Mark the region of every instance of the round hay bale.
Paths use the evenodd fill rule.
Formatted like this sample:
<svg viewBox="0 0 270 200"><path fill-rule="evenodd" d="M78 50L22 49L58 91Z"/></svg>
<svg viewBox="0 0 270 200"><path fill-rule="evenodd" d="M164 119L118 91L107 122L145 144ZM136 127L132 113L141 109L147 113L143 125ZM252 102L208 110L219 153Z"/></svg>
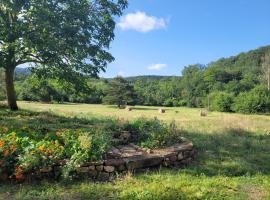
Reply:
<svg viewBox="0 0 270 200"><path fill-rule="evenodd" d="M201 118L202 117L206 117L208 114L207 110L201 110L200 113Z"/></svg>
<svg viewBox="0 0 270 200"><path fill-rule="evenodd" d="M160 107L159 112L160 113L165 113L167 111L165 109L161 109Z"/></svg>
<svg viewBox="0 0 270 200"><path fill-rule="evenodd" d="M128 111L132 111L132 109L133 108L129 107L124 108Z"/></svg>

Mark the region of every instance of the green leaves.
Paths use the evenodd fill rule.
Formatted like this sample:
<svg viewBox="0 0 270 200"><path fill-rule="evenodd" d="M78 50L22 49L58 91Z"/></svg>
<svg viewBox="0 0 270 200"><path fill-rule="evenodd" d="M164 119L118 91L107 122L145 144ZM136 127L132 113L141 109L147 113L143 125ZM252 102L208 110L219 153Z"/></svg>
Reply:
<svg viewBox="0 0 270 200"><path fill-rule="evenodd" d="M251 91L247 92L240 93L240 95L236 97L235 101L232 107L234 111L244 113L266 113L270 112L270 93L265 85L259 85L252 89Z"/></svg>
<svg viewBox="0 0 270 200"><path fill-rule="evenodd" d="M119 108L124 105L131 105L135 102L136 96L133 86L130 85L126 80L121 77L117 77L110 81L106 89L105 90L106 95L103 100L105 104L106 103L111 104L116 104Z"/></svg>
<svg viewBox="0 0 270 200"><path fill-rule="evenodd" d="M59 76L63 78L69 73L74 73L82 75L91 75L96 76L100 70L104 70L108 62L112 62L113 58L107 51L110 43L114 37L113 31L115 26L113 16L121 15L122 11L127 5L127 1L118 1L118 2L106 0L99 1L79 0L76 1L72 0L62 1L58 0L51 1L27 0L12 3L3 0L0 4L0 44L1 60L3 64L0 67L6 67L11 60L14 66L30 62L43 65L43 69L48 69L50 75ZM12 55L8 52L12 49L14 51Z"/></svg>
<svg viewBox="0 0 270 200"><path fill-rule="evenodd" d="M114 17L122 14L122 10L127 7L127 0L121 0L117 1L111 0L54 0L50 1L30 0L15 0L11 1L3 0L0 4L0 67L12 71L19 65L28 63L32 63L36 66L33 70L39 77L54 78L61 79L78 84L84 81L83 77L88 76L97 77L100 71L104 71L108 63L113 61L113 57L108 51L110 43L114 38L114 30L115 26ZM9 104L14 110L18 109L16 102L14 88L11 82L9 91L7 89Z"/></svg>

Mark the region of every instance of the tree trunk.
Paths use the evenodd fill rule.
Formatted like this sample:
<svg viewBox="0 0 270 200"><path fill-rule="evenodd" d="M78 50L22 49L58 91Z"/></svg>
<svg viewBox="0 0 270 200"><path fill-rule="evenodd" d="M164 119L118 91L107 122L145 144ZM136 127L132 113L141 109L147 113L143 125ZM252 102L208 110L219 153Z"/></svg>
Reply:
<svg viewBox="0 0 270 200"><path fill-rule="evenodd" d="M5 79L6 85L7 99L9 108L14 111L17 110L18 110L18 108L16 100L16 95L14 85L14 74L15 68L11 67L13 68L7 68L5 71Z"/></svg>
<svg viewBox="0 0 270 200"><path fill-rule="evenodd" d="M270 62L268 65L268 69L267 80L268 91L270 91Z"/></svg>

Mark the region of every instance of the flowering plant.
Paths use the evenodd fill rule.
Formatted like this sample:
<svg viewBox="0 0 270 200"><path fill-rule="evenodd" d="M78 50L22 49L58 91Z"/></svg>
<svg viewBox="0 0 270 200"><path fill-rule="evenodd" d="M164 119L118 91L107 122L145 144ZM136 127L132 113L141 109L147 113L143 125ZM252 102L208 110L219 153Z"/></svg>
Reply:
<svg viewBox="0 0 270 200"><path fill-rule="evenodd" d="M73 170L85 161L92 161L100 159L109 146L110 139L103 133L93 131L85 132L81 130L73 131L64 129L54 132L56 133L50 132L44 134L36 132L32 132L25 129L11 131L7 128L0 127L0 173L4 177L13 177L19 180L24 179L24 175L37 170L55 165L64 160L66 161L66 166L63 167L67 174L72 170Z"/></svg>

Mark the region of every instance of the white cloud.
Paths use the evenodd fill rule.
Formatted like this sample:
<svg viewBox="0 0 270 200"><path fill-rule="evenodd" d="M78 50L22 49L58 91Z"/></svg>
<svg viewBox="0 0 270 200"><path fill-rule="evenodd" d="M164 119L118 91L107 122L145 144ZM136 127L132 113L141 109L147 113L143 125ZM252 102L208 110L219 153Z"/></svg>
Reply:
<svg viewBox="0 0 270 200"><path fill-rule="evenodd" d="M147 68L150 70L160 70L167 67L167 64L152 64L154 65L151 65Z"/></svg>
<svg viewBox="0 0 270 200"><path fill-rule="evenodd" d="M134 30L140 32L144 32L142 33L148 32L154 30L161 29L165 29L167 26L168 21L163 18L158 18L154 16L148 16L146 13L138 11L139 12L131 13L130 13L120 18L120 22L117 24L120 28L122 30Z"/></svg>

